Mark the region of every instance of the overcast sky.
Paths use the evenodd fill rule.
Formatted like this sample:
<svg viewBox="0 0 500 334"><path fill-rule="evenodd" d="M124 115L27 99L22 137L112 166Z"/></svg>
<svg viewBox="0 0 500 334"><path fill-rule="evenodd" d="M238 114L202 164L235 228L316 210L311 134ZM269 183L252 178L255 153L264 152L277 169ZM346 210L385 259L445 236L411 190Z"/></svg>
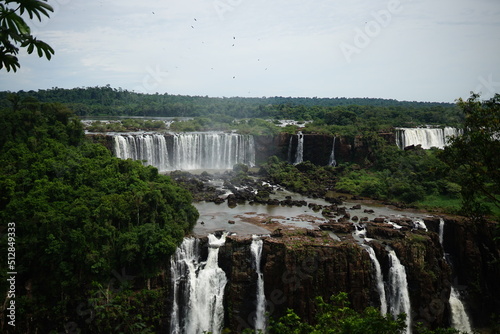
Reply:
<svg viewBox="0 0 500 334"><path fill-rule="evenodd" d="M35 35L55 48L56 53L51 61L22 53L20 57L21 69L16 73L0 72L0 90L34 90L55 87L69 88L108 85L137 92L219 96L244 96L377 97L404 100L453 102L458 97L468 98L470 91L481 92L485 99L500 91L500 0L139 0L49 0L55 10L50 19L32 25Z"/></svg>

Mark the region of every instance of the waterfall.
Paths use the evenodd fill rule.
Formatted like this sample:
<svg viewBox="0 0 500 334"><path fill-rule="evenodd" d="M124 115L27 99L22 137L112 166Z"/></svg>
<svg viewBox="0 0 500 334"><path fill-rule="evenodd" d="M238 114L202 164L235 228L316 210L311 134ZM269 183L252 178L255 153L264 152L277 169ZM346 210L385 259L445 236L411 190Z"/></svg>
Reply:
<svg viewBox="0 0 500 334"><path fill-rule="evenodd" d="M293 162L292 159L292 148L293 136L290 136L290 138L288 146L288 162Z"/></svg>
<svg viewBox="0 0 500 334"><path fill-rule="evenodd" d="M444 229L444 225L445 223L443 218L440 218L439 229L439 241L442 246L443 246Z"/></svg>
<svg viewBox="0 0 500 334"><path fill-rule="evenodd" d="M459 129L448 127L442 128L396 128L396 141L399 148L403 149L408 146L415 145L420 145L424 149L430 149L431 147L444 148L448 143L448 138L459 135L460 133Z"/></svg>
<svg viewBox="0 0 500 334"><path fill-rule="evenodd" d="M243 135L232 133L224 133L209 132L205 133L182 133L166 135L162 134L143 134L113 135L114 152L116 156L123 159L144 160L146 165L152 165L158 168L160 172L176 170L211 169L231 169L235 164L240 163L251 166L255 166L255 148L254 137L250 135Z"/></svg>
<svg viewBox="0 0 500 334"><path fill-rule="evenodd" d="M337 164L337 163L335 159L335 151L336 137L334 137L333 140L332 150L330 156L328 165L331 166L335 167Z"/></svg>
<svg viewBox="0 0 500 334"><path fill-rule="evenodd" d="M450 297L449 301L452 315L452 327L460 332L464 332L471 333L472 331L469 318L468 317L463 304L461 301L458 291L452 286L451 289Z"/></svg>
<svg viewBox="0 0 500 334"><path fill-rule="evenodd" d="M296 152L295 159L294 163L295 165L303 162L303 156L304 140L304 136L300 130L297 135L298 141L297 149Z"/></svg>
<svg viewBox="0 0 500 334"><path fill-rule="evenodd" d="M185 238L183 242L177 249L171 261L173 299L171 317L170 332L174 334L181 334L199 333L206 331L216 334L221 332L223 326L224 316L223 300L225 287L227 280L225 273L218 265L218 257L219 247L224 245L226 234L222 235L220 239L211 234L207 237L209 246L207 261L199 262L200 255L198 238Z"/></svg>
<svg viewBox="0 0 500 334"><path fill-rule="evenodd" d="M380 310L381 314L385 316L387 312L387 303L385 291L385 285L384 285L382 272L380 264L372 247L365 245L365 248L368 252L374 266L375 270L375 275L377 283L376 287L380 297L380 305L381 303Z"/></svg>
<svg viewBox="0 0 500 334"><path fill-rule="evenodd" d="M144 160L146 165L153 165L163 172L169 169L168 160L168 153L165 135L155 134L143 134L141 135L119 135L113 136L114 146L114 150L116 157L123 159Z"/></svg>
<svg viewBox="0 0 500 334"><path fill-rule="evenodd" d="M394 250L390 249L388 254L391 265L389 271L389 277L388 281L389 285L389 300L390 312L394 317L404 312L407 316L406 321L407 328L406 333L411 333L411 307L408 289L407 279L405 267L400 262Z"/></svg>
<svg viewBox="0 0 500 334"><path fill-rule="evenodd" d="M472 332L469 318L466 312L465 307L461 300L459 292L452 285L451 290L449 302L451 311L451 317L452 327L462 332ZM443 218L440 218L439 231L439 240L444 249L443 243L444 239L444 228L445 222Z"/></svg>
<svg viewBox="0 0 500 334"><path fill-rule="evenodd" d="M264 332L266 325L265 313L266 307L266 302L264 290L264 285L263 274L261 270L261 258L262 252L263 242L257 235L252 236L251 251L255 261L255 267L257 275L257 300L255 320L254 328L256 332L260 330Z"/></svg>

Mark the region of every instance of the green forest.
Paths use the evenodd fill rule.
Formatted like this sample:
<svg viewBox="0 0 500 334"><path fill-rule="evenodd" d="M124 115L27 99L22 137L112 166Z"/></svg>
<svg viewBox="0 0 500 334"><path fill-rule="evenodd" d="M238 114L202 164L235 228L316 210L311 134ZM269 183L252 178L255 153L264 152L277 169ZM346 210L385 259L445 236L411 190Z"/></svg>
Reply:
<svg viewBox="0 0 500 334"><path fill-rule="evenodd" d="M1 250L4 255L11 246L16 249L17 286L27 287L15 298L19 331L28 333L34 328L50 333L73 332L111 333L150 333L162 326L165 302L162 289L150 289L168 269L168 258L197 221L198 213L192 205L192 194L153 167L145 167L141 162L114 158L107 148L86 139L81 121L72 109L85 104L85 94L78 98L77 90L53 90L47 92L10 94L2 93L0 117L0 215L2 237ZM333 103L336 99L319 100L320 105L307 105L310 99L284 99L285 104L262 104L260 99L247 104L248 110L265 111L264 117L279 118L312 119L305 131L331 133L354 131L370 144L374 152L362 165L346 163L336 167L318 166L305 162L295 166L274 157L261 167L261 174L293 191L324 196L324 186L328 184L337 191L389 201L445 210L478 219L494 215L498 218L500 145L496 137L500 130L500 95L486 102L474 95L467 100L459 100L456 106L396 102L373 100L371 104L329 106L320 104ZM424 123L426 114L437 122L440 118L448 124L461 121L465 133L444 150L402 150L385 142L378 134L381 128L370 124L384 118L384 126ZM210 110L208 102L218 106L216 114L207 114L187 122L178 122L178 130L198 124L203 130L225 125L231 127L241 99L220 99L221 105L208 98L186 98ZM265 119L252 118L239 122L240 132L276 134L280 131L295 132L297 127L280 128ZM106 87L86 89L82 93L104 93L160 100L159 96L143 96ZM7 243L7 227L15 226L15 244ZM375 315L369 311L360 315L351 314L359 323ZM379 320L399 329L400 320ZM1 288L7 290L8 278L3 270ZM108 107L115 111L124 106L118 100ZM95 111L107 105L102 102L88 105ZM286 331L286 327L276 327L276 333ZM223 114L219 107L225 104L229 106ZM55 93L66 95L58 102ZM142 126L128 120L129 127ZM394 117L385 119L392 111Z"/></svg>
<svg viewBox="0 0 500 334"><path fill-rule="evenodd" d="M190 194L173 183L169 177L158 174L157 169L143 166L140 162L116 159L104 146L85 140L82 124L65 105L51 103L38 103L31 100L0 111L0 218L2 229L15 225L15 244L7 244L7 234L2 231L1 253L7 255L7 247L15 247L16 287L26 287L27 294L18 292L15 298L18 322L16 328L20 332L30 332L31 326L45 333L54 333L85 325L85 332L104 333L120 331L146 333L159 320L154 318L162 307L162 298L156 298L159 291L145 289L150 279L157 277L168 264L168 258L197 221L198 213L191 203ZM7 291L6 271L1 272L2 291Z"/></svg>
<svg viewBox="0 0 500 334"><path fill-rule="evenodd" d="M355 124L360 127L374 127L381 128L389 126L412 127L427 124L442 125L458 125L462 120L462 114L456 105L448 103L414 102L369 98L323 98L267 97L258 98L191 96L160 94L142 94L107 86L103 87L89 87L69 89L55 88L47 90L31 91L26 92L22 91L16 93L20 99L30 97L42 102L54 102L61 103L69 107L79 116L119 116L204 117L208 116L226 119L258 118L271 119L318 120L323 124L346 126ZM0 106L9 107L6 98L11 92L0 92Z"/></svg>

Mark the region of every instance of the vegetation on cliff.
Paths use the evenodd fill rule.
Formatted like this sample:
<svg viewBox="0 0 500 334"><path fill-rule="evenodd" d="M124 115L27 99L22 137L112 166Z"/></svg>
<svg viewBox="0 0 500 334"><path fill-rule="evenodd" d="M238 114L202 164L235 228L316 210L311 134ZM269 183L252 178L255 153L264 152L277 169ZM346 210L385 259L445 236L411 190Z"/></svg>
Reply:
<svg viewBox="0 0 500 334"><path fill-rule="evenodd" d="M464 111L465 119L463 126L464 132L462 136L453 139L450 146L445 149L442 158L449 167L451 176L461 185L462 211L476 221L486 214L490 214L493 206L500 217L500 178L500 94L486 101L480 101L479 96L474 94L466 101L459 99L458 106Z"/></svg>
<svg viewBox="0 0 500 334"><path fill-rule="evenodd" d="M316 300L318 311L316 315L316 322L313 324L304 323L301 319L293 310L289 309L286 315L271 323L269 331L272 334L391 334L406 333L406 315L403 313L394 318L391 314L382 315L378 309L371 307L367 308L361 312L357 312L351 308L346 293L340 293L331 297L329 302L325 302L322 297L317 297ZM460 332L452 328L431 330L418 325L413 332L415 334L459 334Z"/></svg>
<svg viewBox="0 0 500 334"><path fill-rule="evenodd" d="M13 100L13 107L0 111L0 188L1 254L7 254L7 239L6 226L15 226L15 250L17 329L25 333L58 331L79 328L84 332L108 333L118 328L126 332L149 328L156 320L151 318L151 309L160 307L161 299L150 295L158 292L139 289L147 280L158 275L168 258L196 222L198 214L192 205L189 193L175 185L167 176L159 175L157 169L143 166L140 162L114 158L104 146L89 143L84 139L82 125L66 107L51 103L39 103L32 99ZM2 291L7 287L6 270L0 274Z"/></svg>

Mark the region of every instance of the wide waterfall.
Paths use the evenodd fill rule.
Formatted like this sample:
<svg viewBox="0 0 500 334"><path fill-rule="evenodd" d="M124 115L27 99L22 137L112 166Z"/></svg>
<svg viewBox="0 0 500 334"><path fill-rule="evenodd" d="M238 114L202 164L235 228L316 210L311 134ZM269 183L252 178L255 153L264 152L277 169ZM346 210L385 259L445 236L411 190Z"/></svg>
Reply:
<svg viewBox="0 0 500 334"><path fill-rule="evenodd" d="M337 164L336 160L335 159L335 151L336 137L333 138L332 150L330 156L328 165L331 166L335 167Z"/></svg>
<svg viewBox="0 0 500 334"><path fill-rule="evenodd" d="M431 147L444 148L448 143L450 137L458 136L461 133L458 129L450 127L446 127L442 129L440 128L396 128L396 142L399 148L403 149L408 146L415 145L420 145L424 149L430 149Z"/></svg>
<svg viewBox="0 0 500 334"><path fill-rule="evenodd" d="M407 327L406 332L407 334L411 333L411 307L406 272L405 267L400 262L394 250L390 249L388 253L391 265L389 272L389 277L388 281L389 285L389 301L390 313L394 316L404 313L407 315L406 322Z"/></svg>
<svg viewBox="0 0 500 334"><path fill-rule="evenodd" d="M461 300L459 292L451 285L451 290L449 302L451 311L452 327L462 332L472 332L469 318L466 312L465 307ZM439 240L444 249L443 243L444 239L444 227L445 223L443 218L440 218L439 231Z"/></svg>
<svg viewBox="0 0 500 334"><path fill-rule="evenodd" d="M372 247L367 245L364 245L372 261L375 270L376 286L380 299L380 305L381 303L380 310L381 314L385 316L387 312L387 303L385 291L385 287L381 268L380 264Z"/></svg>
<svg viewBox="0 0 500 334"><path fill-rule="evenodd" d="M256 302L257 300L256 308L254 328L256 332L259 330L265 332L266 324L265 312L266 310L266 301L264 291L264 283L263 274L260 267L261 265L261 261L263 242L259 237L254 235L251 245L251 252L255 262L255 268L257 275L257 285Z"/></svg>
<svg viewBox="0 0 500 334"><path fill-rule="evenodd" d="M113 136L114 144L114 151L116 156L123 159L144 160L145 164L155 166L161 171L204 169L231 169L235 164L240 163L251 166L255 166L255 146L253 136L228 133L205 132L207 133L156 134L123 134Z"/></svg>
<svg viewBox="0 0 500 334"><path fill-rule="evenodd" d="M171 262L173 299L171 317L170 332L176 334L200 333L207 331L216 334L222 331L224 319L224 310L223 303L224 291L227 281L226 273L218 266L218 259L219 247L225 244L226 233L219 239L211 233L208 237L208 256L206 262L199 262L200 257L199 242L196 238L186 238L178 248Z"/></svg>

